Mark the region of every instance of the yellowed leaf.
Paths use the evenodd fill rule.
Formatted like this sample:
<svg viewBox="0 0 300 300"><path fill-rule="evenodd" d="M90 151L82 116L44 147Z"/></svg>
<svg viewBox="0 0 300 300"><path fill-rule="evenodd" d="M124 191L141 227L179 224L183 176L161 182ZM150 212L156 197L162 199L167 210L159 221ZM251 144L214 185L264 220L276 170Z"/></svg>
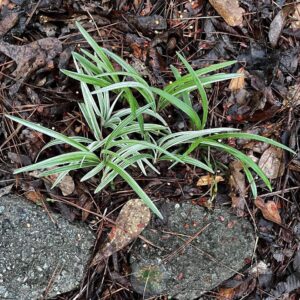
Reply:
<svg viewBox="0 0 300 300"><path fill-rule="evenodd" d="M260 198L259 197L255 199L255 204L261 211L265 219L266 219L275 223L280 224L282 223L281 219L276 203L273 201L269 201L266 203Z"/></svg>
<svg viewBox="0 0 300 300"><path fill-rule="evenodd" d="M108 240L106 244L101 248L93 260L92 265L96 265L97 264L104 259L109 257L114 253L120 250L126 246L134 239L138 237L139 235L149 223L151 216L149 208L139 199L132 199L127 202L123 207L111 231L108 236Z"/></svg>
<svg viewBox="0 0 300 300"><path fill-rule="evenodd" d="M217 183L225 180L224 179L222 176L218 176L204 175L205 176L201 176L197 182L196 186L206 186L210 185L214 183Z"/></svg>
<svg viewBox="0 0 300 300"><path fill-rule="evenodd" d="M236 78L231 79L229 86L229 89L232 91L237 91L245 87L245 79L244 68L242 67L236 72L239 74L243 74L243 76Z"/></svg>
<svg viewBox="0 0 300 300"><path fill-rule="evenodd" d="M227 24L231 26L235 26L242 25L244 9L242 9L239 5L239 4L238 0L209 0L210 3L214 8L223 18Z"/></svg>

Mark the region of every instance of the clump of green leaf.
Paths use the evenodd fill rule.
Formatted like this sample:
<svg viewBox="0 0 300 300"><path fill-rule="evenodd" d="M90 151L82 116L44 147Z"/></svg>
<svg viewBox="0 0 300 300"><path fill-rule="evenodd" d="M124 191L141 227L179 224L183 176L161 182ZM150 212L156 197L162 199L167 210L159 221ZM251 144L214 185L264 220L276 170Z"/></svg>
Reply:
<svg viewBox="0 0 300 300"><path fill-rule="evenodd" d="M99 192L114 180L117 176L121 176L131 187L135 192L155 214L162 218L161 214L149 197L129 173L127 168L138 168L147 177L147 167L160 174L155 165L160 161L165 160L170 161L170 168L178 163L187 164L214 173L212 166L190 156L196 148L206 149L215 148L228 153L243 163L245 173L251 187L253 195L257 197L257 189L251 170L259 176L271 190L271 185L268 179L261 169L247 156L240 151L219 141L228 138L252 139L268 143L286 150L291 151L288 147L270 139L252 134L242 133L232 128L217 128L205 129L209 110L208 100L204 87L215 82L231 79L240 76L236 74L227 74L223 73L208 75L207 74L234 64L234 61L217 64L195 71L181 54L177 53L178 57L189 73L182 76L176 68L171 67L176 80L162 89L150 86L139 73L119 56L98 45L79 23L79 30L92 48L94 53L82 49L82 54L73 53L76 72L62 70L67 75L80 81L83 98L83 102L78 105L93 137L86 137L74 136L70 137L14 116L6 116L10 119L53 138L41 151L52 146L66 143L77 150L59 155L34 164L15 170L14 174L36 170L44 170L39 176L48 176L52 174L59 174L54 187L71 171L81 169L88 170L81 180L85 181L95 176L100 176L95 193ZM171 104L185 114L190 121L191 131L172 132L169 126L160 113L164 109ZM193 109L190 93L198 91L202 107L202 117ZM118 102L128 104L128 108L116 109ZM121 70L117 71L113 64L118 64Z"/></svg>

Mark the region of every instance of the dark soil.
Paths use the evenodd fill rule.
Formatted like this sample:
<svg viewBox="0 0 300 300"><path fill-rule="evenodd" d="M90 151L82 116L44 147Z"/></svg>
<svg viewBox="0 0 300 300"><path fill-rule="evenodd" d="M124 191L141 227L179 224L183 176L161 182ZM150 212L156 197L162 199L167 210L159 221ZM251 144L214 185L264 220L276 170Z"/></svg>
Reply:
<svg viewBox="0 0 300 300"><path fill-rule="evenodd" d="M79 21L101 45L124 57L143 74L152 85L163 87L173 79L169 68L170 63L185 71L176 57L176 51L181 51L195 69L225 60L238 60L230 72L243 71L246 75L245 83L240 92L233 92L228 82L216 83L208 90L210 109L208 127L234 127L275 139L294 149L299 155L294 157L287 153L280 157L282 171L272 180L273 192L269 192L261 182L257 182L259 195L265 202L273 200L283 222L279 225L265 218L254 202L247 185L242 193L247 205L241 205L241 191L235 191L229 176L234 176L232 169L222 167L230 164L231 158L221 153L214 154L214 160L220 162L220 174L225 180L219 183L212 206L227 205L240 217L247 218L252 222L257 234L256 253L246 266L244 276L237 275L209 293L202 299L299 299L300 284L299 269L300 208L299 204L300 174L299 138L300 126L300 82L299 71L300 27L295 18L296 1L256 1L240 0L240 6L245 10L242 26L229 26L206 0L191 1L131 0L116 1L76 0L3 0L0 4L0 108L1 112L0 143L1 154L0 187L25 196L32 201L46 201L47 197L57 200L50 208L61 213L69 220L81 220L88 223L95 231L98 238L96 250L105 240L112 224L109 220L115 220L121 206L129 199L135 196L131 189L119 178L115 185L98 194L92 194L97 181L80 182L81 171L70 173L75 182L75 190L70 196L64 196L58 188L51 190L49 182L24 174L13 176L11 170L34 162L40 149L50 139L43 135L20 126L1 116L8 113L30 120L69 135L87 134L78 106L82 98L78 82L70 79L61 73L60 69L75 69L70 54L88 46L76 28L75 21ZM129 280L130 269L129 260L130 246L110 257L100 273L93 266L89 269L80 289L61 296L56 299L143 299L133 292ZM133 170L134 177L152 198L168 198L175 201L192 201L197 205L208 206L209 186L197 187L196 183L200 176L207 174L200 170L195 171L182 166L169 170L168 165L159 164L162 176L152 175L146 178ZM265 150L261 144L233 140L228 142L260 161ZM185 117L176 111L168 109L164 112L171 127L177 130L188 130ZM56 146L45 151L39 159L46 158L68 151L65 146ZM266 269L257 271L255 276L250 272L257 264L263 262ZM195 109L202 109L195 98ZM271 25L275 17L278 23Z"/></svg>

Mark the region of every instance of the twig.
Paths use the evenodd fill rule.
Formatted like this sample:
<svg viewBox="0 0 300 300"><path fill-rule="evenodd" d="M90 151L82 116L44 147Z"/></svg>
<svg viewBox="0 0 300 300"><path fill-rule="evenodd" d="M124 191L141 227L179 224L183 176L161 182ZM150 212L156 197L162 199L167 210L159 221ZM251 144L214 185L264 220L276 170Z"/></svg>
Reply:
<svg viewBox="0 0 300 300"><path fill-rule="evenodd" d="M165 258L163 259L164 263L165 261L169 261L171 259L178 253L182 251L195 239L206 229L212 224L210 223L209 223L206 225L194 235L190 237L190 238L186 240L184 244L170 254Z"/></svg>

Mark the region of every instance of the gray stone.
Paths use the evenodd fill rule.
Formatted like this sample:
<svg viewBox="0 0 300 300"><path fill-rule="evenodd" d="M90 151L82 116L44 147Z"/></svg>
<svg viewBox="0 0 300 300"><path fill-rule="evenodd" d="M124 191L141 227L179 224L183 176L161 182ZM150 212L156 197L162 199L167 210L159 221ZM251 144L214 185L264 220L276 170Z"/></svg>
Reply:
<svg viewBox="0 0 300 300"><path fill-rule="evenodd" d="M184 202L179 206L173 203L167 202L160 208L165 220L159 222L155 217L149 226L141 234L155 246L141 240L137 241L131 250L131 263L132 271L131 282L133 287L138 293L143 294L147 297L168 294L172 299L189 300L197 298L206 291L210 290L235 274L245 265L245 259L252 257L255 241L252 226L247 220L233 216L227 208L216 209L212 212L207 212L204 208Z"/></svg>
<svg viewBox="0 0 300 300"><path fill-rule="evenodd" d="M47 297L50 298L78 287L83 276L86 265L90 257L91 251L94 241L94 236L87 226L78 224L71 224L60 215L52 213L50 215L40 207L22 198L15 196L2 196L0 202L0 299L25 300L41 299L41 297L47 290Z"/></svg>

